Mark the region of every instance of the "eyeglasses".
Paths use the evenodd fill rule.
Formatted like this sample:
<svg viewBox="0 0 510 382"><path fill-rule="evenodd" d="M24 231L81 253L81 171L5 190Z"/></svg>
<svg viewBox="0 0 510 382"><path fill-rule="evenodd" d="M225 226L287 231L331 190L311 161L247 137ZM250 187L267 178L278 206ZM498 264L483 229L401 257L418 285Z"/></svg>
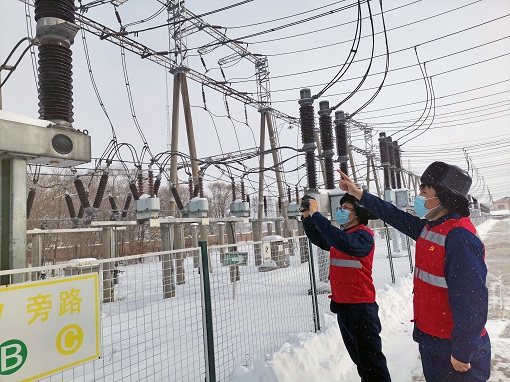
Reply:
<svg viewBox="0 0 510 382"><path fill-rule="evenodd" d="M337 211L340 210L348 211L352 212L356 212L355 211L354 209L343 206L339 206L338 208L337 206Z"/></svg>

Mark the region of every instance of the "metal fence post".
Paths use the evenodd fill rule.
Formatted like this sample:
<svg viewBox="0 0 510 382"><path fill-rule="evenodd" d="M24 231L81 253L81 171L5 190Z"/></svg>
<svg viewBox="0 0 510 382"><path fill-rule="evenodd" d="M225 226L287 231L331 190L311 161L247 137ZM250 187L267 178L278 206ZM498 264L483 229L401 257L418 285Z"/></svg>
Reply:
<svg viewBox="0 0 510 382"><path fill-rule="evenodd" d="M408 255L410 266L410 272L412 273L414 269L414 267L412 257L411 246L410 239L407 235L406 237L406 244Z"/></svg>
<svg viewBox="0 0 510 382"><path fill-rule="evenodd" d="M313 250L311 241L309 239L308 242L309 262L308 260L309 268L310 280L311 288L312 304L313 318L316 332L321 330L318 304L316 282L314 264Z"/></svg>
<svg viewBox="0 0 510 382"><path fill-rule="evenodd" d="M258 220L253 220L252 223L252 238L254 242L258 242L261 241L261 227L260 229L261 222ZM262 263L262 245L260 244L255 244L254 246L255 258L255 265L259 267Z"/></svg>
<svg viewBox="0 0 510 382"><path fill-rule="evenodd" d="M103 265L103 303L108 303L114 301L114 294L112 281L111 266L111 262L104 262ZM102 258L107 259L112 258L112 228L108 227L104 227L102 230Z"/></svg>
<svg viewBox="0 0 510 382"><path fill-rule="evenodd" d="M212 317L212 309L211 292L209 274L209 261L207 247L207 241L199 241L199 245L201 249L200 264L200 279L202 308L202 318L203 322L205 363L206 368L205 372L206 376L206 382L216 382L215 366L214 343Z"/></svg>
<svg viewBox="0 0 510 382"><path fill-rule="evenodd" d="M32 267L37 267L41 266L42 256L43 243L41 234L33 234L32 237L31 260ZM41 279L41 272L33 272L31 280L33 281Z"/></svg>
<svg viewBox="0 0 510 382"><path fill-rule="evenodd" d="M227 234L227 239L229 244L235 244L237 243L235 230L235 222L228 222L227 225L228 225ZM230 281L233 283L240 280L240 275L239 266L237 265L231 265L230 267L229 265L230 273ZM237 246L231 246L233 247L229 247L229 251L237 251Z"/></svg>
<svg viewBox="0 0 510 382"><path fill-rule="evenodd" d="M389 262L391 275L392 283L395 283L395 276L394 269L392 252L391 248L391 244L390 233L388 225L384 222L386 240L387 244L387 249Z"/></svg>
<svg viewBox="0 0 510 382"><path fill-rule="evenodd" d="M192 223L190 224L191 234L191 246L193 247L197 247L198 245L198 231L199 227L198 223ZM193 267L198 269L199 265L199 253L197 252L193 252Z"/></svg>
<svg viewBox="0 0 510 382"><path fill-rule="evenodd" d="M303 237L301 237L305 235L302 221L300 219L298 222L298 235L300 238L298 239L300 255L300 263L304 263L309 260L308 259L307 246L307 239Z"/></svg>
<svg viewBox="0 0 510 382"><path fill-rule="evenodd" d="M173 254L164 254L161 256L162 266L162 270L163 294L164 298L168 298L175 297L175 285L174 274L175 270L174 263ZM168 251L172 250L172 237L171 239L172 231L170 224L161 224L161 241L162 251Z"/></svg>
<svg viewBox="0 0 510 382"><path fill-rule="evenodd" d="M176 271L177 285L182 285L186 283L186 280L184 268L184 260L182 252L175 254L176 260ZM183 241L183 229L182 224L174 224L173 246L175 250L179 249L183 249L185 247Z"/></svg>
<svg viewBox="0 0 510 382"><path fill-rule="evenodd" d="M223 222L219 222L218 225L218 231L219 229L218 238L218 244L221 246L225 244L225 223ZM224 265L225 261L225 248L221 247L223 248L220 248L220 259L221 265Z"/></svg>

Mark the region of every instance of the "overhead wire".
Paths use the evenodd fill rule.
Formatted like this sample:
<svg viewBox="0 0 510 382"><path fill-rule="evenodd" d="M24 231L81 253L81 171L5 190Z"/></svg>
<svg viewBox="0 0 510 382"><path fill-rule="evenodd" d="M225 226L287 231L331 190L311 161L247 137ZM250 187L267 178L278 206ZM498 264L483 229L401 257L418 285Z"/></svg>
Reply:
<svg viewBox="0 0 510 382"><path fill-rule="evenodd" d="M316 94L312 96L312 99L317 99L321 97L324 93L336 83L340 80L347 71L351 65L358 51L362 29L362 19L361 4L359 0L358 1L358 16L355 33L349 53L346 59L342 65L341 65L340 69L330 82L326 84L324 88Z"/></svg>
<svg viewBox="0 0 510 382"><path fill-rule="evenodd" d="M371 98L367 101L360 107L356 110L350 114L349 118L354 118L355 115L369 105L377 96L381 90L384 85L389 69L389 59L390 55L389 51L388 40L386 30L386 24L385 24L383 8L382 4L382 0L379 0L381 11L381 16L385 39L386 55L386 62L384 74L381 82L378 88Z"/></svg>
<svg viewBox="0 0 510 382"><path fill-rule="evenodd" d="M453 9L442 12L419 20L388 29L388 31L392 31L401 28L416 24L417 23L429 20L433 18L441 16L475 4L480 2L483 0L477 0L470 3L457 7ZM300 33L289 36L267 40L259 41L250 41L250 45L260 44L269 42L273 42L302 36L309 35L316 33L339 26L337 23L333 26L328 28L314 28L313 30ZM371 37L371 35L361 36L362 39L366 37ZM416 3L419 1L415 1L411 5ZM348 41L343 42L350 42L350 40L346 40ZM239 39L245 39L244 37ZM379 32L378 34L383 32Z"/></svg>
<svg viewBox="0 0 510 382"><path fill-rule="evenodd" d="M372 39L371 58L367 68L364 75L360 80L357 86L350 92L348 96L347 96L339 102L333 107L330 109L335 110L356 94L356 93L362 86L368 76L372 65L375 47L375 34L374 25L371 8L370 1L367 1L368 11L369 9L370 20L372 35Z"/></svg>
<svg viewBox="0 0 510 382"><path fill-rule="evenodd" d="M0 89L5 84L12 74L14 72L26 53L32 46L34 44L33 40L28 37L23 37L25 38L20 39L8 55L4 62L0 67L0 71L3 70L7 70L7 67L9 67L9 74L4 78L0 84ZM14 65L7 66L7 64L12 56L20 45L26 41L28 41L28 45L22 52L16 61Z"/></svg>

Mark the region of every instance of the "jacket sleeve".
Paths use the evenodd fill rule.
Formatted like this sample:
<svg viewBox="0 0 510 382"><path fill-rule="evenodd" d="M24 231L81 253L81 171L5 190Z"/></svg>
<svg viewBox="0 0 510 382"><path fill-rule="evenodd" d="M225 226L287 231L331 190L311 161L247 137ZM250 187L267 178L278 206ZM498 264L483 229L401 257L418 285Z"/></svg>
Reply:
<svg viewBox="0 0 510 382"><path fill-rule="evenodd" d="M411 214L401 210L392 204L381 199L363 190L363 193L360 204L373 214L399 231L410 237L414 240L418 239L424 226L426 225L427 221Z"/></svg>
<svg viewBox="0 0 510 382"><path fill-rule="evenodd" d="M321 234L316 227L312 222L312 217L307 217L309 218L302 219L303 227L306 235L311 242L318 247L326 251L330 251L330 245L324 239ZM313 215L318 214L317 212Z"/></svg>
<svg viewBox="0 0 510 382"><path fill-rule="evenodd" d="M339 228L332 225L330 221L319 213L315 212L311 217L305 220L310 220L310 223L313 224L316 230L320 234L322 238L328 245L346 253L352 256L360 257L364 257L371 253L374 244L374 240L372 235L368 232L364 230L358 230L350 232L342 230Z"/></svg>
<svg viewBox="0 0 510 382"><path fill-rule="evenodd" d="M473 354L478 347L481 335L487 321L488 311L488 290L486 286L487 269L484 259L484 247L481 241L473 234L464 228L459 227L451 230L447 236L445 244L446 255L445 262L445 276L448 287L448 297L454 325L452 332L452 357L464 363L469 363Z"/></svg>

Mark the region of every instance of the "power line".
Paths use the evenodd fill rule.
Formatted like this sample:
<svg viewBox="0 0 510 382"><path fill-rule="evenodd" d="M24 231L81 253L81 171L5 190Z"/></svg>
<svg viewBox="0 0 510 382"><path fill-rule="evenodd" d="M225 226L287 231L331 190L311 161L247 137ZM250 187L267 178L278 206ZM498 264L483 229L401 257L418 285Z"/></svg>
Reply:
<svg viewBox="0 0 510 382"><path fill-rule="evenodd" d="M438 14L409 23L403 25L388 29L388 31L392 31L400 28L405 27L437 17L450 13L477 3L483 0L477 0L470 3L461 6ZM280 38L277 38L269 40L250 42L251 45L278 41L286 39L291 38L313 34L324 30L333 28L338 26L338 23L334 26L322 29L316 29L298 34ZM362 38L369 37L371 36L369 35L365 36L362 36ZM379 32L375 34L377 35L383 32ZM417 1L414 2L410 4L416 3Z"/></svg>
<svg viewBox="0 0 510 382"><path fill-rule="evenodd" d="M469 64L457 67L452 69L437 73L431 76L435 77L453 72L470 67L488 62L494 60L510 55L510 52L503 54ZM385 85L387 87L400 85L422 80L422 78L417 78L408 80L392 83ZM274 103L295 102L295 99L290 99L286 100L282 100L272 101ZM340 95L349 94L348 92L342 92L344 93L331 94L328 96L336 96ZM377 89L377 87L373 88L360 89L359 92Z"/></svg>

